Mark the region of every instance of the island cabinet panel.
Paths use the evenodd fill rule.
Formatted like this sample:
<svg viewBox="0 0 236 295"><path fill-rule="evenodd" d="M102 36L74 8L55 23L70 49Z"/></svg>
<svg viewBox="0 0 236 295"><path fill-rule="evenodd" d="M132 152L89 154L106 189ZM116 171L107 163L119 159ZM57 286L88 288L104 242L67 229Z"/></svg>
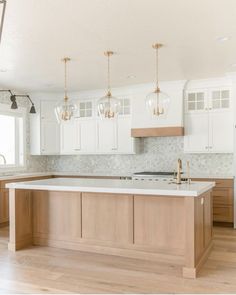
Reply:
<svg viewBox="0 0 236 295"><path fill-rule="evenodd" d="M133 196L129 195L122 194L122 195L117 194L95 193L82 193L82 238L85 240L91 240L101 242L106 242L111 245L114 243L115 246L120 245L125 245L133 243Z"/></svg>
<svg viewBox="0 0 236 295"><path fill-rule="evenodd" d="M75 249L88 252L93 252L154 260L155 259L172 259L183 266L183 276L187 278L196 278L198 272L208 256L212 245L212 199L211 190L197 197L190 196L136 195L113 193L82 192L14 189L10 189L10 236L9 249L15 251L33 245L45 245L68 249Z"/></svg>
<svg viewBox="0 0 236 295"><path fill-rule="evenodd" d="M27 190L17 190L15 194L15 190L11 190L9 195L10 199L10 236L9 249L14 250L20 249L24 247L32 244L32 196L31 191Z"/></svg>
<svg viewBox="0 0 236 295"><path fill-rule="evenodd" d="M185 222L184 215L185 211L184 202L184 198L153 196L134 196L134 244L151 248L157 250L161 250L168 253L183 254L185 245Z"/></svg>
<svg viewBox="0 0 236 295"><path fill-rule="evenodd" d="M51 240L58 241L73 242L78 241L81 237L81 197L79 192L65 192L43 191L33 191L33 230L34 244L40 244L44 241Z"/></svg>
<svg viewBox="0 0 236 295"><path fill-rule="evenodd" d="M194 198L185 197L185 220L186 226L185 257L185 266L183 269L183 273L184 277L195 278L199 270L206 260L212 247L212 226L213 222L212 205L212 195L211 190L199 196Z"/></svg>
<svg viewBox="0 0 236 295"><path fill-rule="evenodd" d="M8 225L9 219L9 198L8 189L0 188L0 227Z"/></svg>

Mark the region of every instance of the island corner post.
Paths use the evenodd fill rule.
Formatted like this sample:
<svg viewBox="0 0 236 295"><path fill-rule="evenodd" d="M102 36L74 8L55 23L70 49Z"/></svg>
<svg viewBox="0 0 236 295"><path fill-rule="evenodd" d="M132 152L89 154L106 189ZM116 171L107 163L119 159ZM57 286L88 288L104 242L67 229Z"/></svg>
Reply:
<svg viewBox="0 0 236 295"><path fill-rule="evenodd" d="M188 278L196 278L197 274L209 255L212 245L212 202L211 189L197 197L187 196L180 197L156 195L135 195L115 193L78 192L20 189L10 188L10 233L9 250L16 251L33 245L50 246L61 248L115 255L128 257L149 259L158 263L158 259L173 259L173 263L181 264L183 277Z"/></svg>

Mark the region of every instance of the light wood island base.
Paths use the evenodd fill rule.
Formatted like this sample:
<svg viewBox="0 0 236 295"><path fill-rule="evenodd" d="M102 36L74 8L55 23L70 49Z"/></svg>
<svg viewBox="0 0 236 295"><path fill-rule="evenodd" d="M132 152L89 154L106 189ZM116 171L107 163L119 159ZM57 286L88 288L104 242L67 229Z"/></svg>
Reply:
<svg viewBox="0 0 236 295"><path fill-rule="evenodd" d="M33 245L50 246L62 248L137 258L141 258L154 261L170 261L183 267L183 276L187 278L196 278L198 272L207 258L212 245L212 205L211 190L197 197L187 197L136 195L103 193L71 192L36 190L10 189L10 233L9 250L14 251Z"/></svg>

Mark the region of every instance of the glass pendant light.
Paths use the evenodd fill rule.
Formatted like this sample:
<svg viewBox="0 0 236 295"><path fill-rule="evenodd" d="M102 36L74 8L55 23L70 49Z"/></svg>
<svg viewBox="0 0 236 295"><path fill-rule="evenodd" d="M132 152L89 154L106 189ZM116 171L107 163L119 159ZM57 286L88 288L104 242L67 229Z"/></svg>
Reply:
<svg viewBox="0 0 236 295"><path fill-rule="evenodd" d="M112 96L110 82L110 55L111 57L114 53L112 51L108 51L104 53L107 58L108 62L107 67L107 76L108 82L107 93L104 97L100 98L97 105L98 105L98 111L101 119L111 119L116 118L120 110L121 105L120 100Z"/></svg>
<svg viewBox="0 0 236 295"><path fill-rule="evenodd" d="M158 78L158 49L162 47L164 45L160 44L155 44L152 46L156 51L156 85L155 90L147 95L146 100L146 106L151 116L157 118L166 116L167 113L169 108L170 100L169 96L165 93L160 90Z"/></svg>
<svg viewBox="0 0 236 295"><path fill-rule="evenodd" d="M65 84L64 89L65 92L64 99L63 101L60 100L57 105L55 109L56 116L59 124L60 123L61 123L72 120L77 110L77 105L70 101L69 100L67 93L67 62L70 61L70 58L66 57L61 60L63 61L65 66L64 69L65 70L64 81Z"/></svg>

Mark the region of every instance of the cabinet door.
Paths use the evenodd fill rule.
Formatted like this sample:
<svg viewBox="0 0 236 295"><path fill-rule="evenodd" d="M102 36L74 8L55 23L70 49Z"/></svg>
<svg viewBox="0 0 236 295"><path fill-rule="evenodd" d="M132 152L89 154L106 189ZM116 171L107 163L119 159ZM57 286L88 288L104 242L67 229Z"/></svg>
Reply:
<svg viewBox="0 0 236 295"><path fill-rule="evenodd" d="M55 110L56 102L53 100L48 100L46 101L41 101L41 119L50 120L54 121L55 119L56 121L56 117Z"/></svg>
<svg viewBox="0 0 236 295"><path fill-rule="evenodd" d="M118 136L118 152L123 153L135 153L135 147L134 140L131 136L131 119L128 115L128 117L119 117L118 120L118 132L117 130Z"/></svg>
<svg viewBox="0 0 236 295"><path fill-rule="evenodd" d="M117 151L118 147L117 142L117 121L115 120L109 119L106 119L102 120L98 120L97 123L97 150L102 153L111 153Z"/></svg>
<svg viewBox="0 0 236 295"><path fill-rule="evenodd" d="M51 154L58 154L60 150L59 137L59 124L55 121L45 120L41 120L41 154L46 154L44 155Z"/></svg>
<svg viewBox="0 0 236 295"><path fill-rule="evenodd" d="M76 144L75 135L75 127L76 129L75 122L73 121L71 122L66 122L61 124L60 127L60 134L61 136L60 140L61 144L61 154L71 154L75 153L75 142Z"/></svg>
<svg viewBox="0 0 236 295"><path fill-rule="evenodd" d="M185 126L184 147L184 151L187 152L193 152L199 153L197 152L203 153L208 152L208 148L209 144L208 142L209 132L209 122L208 112L203 113L185 114Z"/></svg>
<svg viewBox="0 0 236 295"><path fill-rule="evenodd" d="M204 112L206 108L208 108L207 94L207 90L205 89L197 89L199 90L187 91L185 101L185 113L194 112Z"/></svg>
<svg viewBox="0 0 236 295"><path fill-rule="evenodd" d="M209 150L210 152L219 153L233 153L233 117L231 112L227 111L221 111L213 111L209 113L209 136L210 134L209 141Z"/></svg>
<svg viewBox="0 0 236 295"><path fill-rule="evenodd" d="M76 135L75 137L76 141L75 148L78 153L82 153L85 154L90 153L94 153L96 149L96 122L95 120L91 120L87 119L89 120L77 120L76 125Z"/></svg>
<svg viewBox="0 0 236 295"><path fill-rule="evenodd" d="M0 223L4 223L9 221L9 196L8 189L1 189L0 192Z"/></svg>

